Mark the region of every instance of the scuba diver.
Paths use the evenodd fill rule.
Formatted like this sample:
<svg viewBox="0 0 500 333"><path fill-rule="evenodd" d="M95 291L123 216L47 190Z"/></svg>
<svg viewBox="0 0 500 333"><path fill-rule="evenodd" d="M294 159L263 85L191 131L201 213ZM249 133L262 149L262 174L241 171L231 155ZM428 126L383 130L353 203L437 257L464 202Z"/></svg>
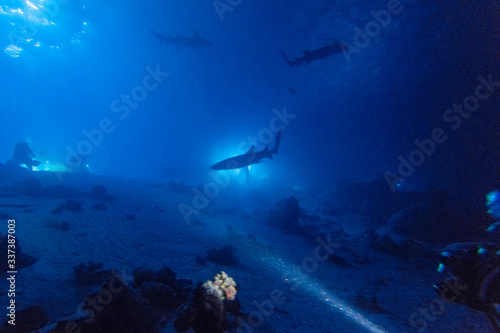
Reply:
<svg viewBox="0 0 500 333"><path fill-rule="evenodd" d="M446 275L442 282L437 284L433 285L434 289L443 300L449 303L463 304L474 310L485 313L493 326L495 332L500 332L500 238L500 224L498 221L487 229L488 236L485 242L469 242L452 244L445 247L441 253L441 261L437 271Z"/></svg>
<svg viewBox="0 0 500 333"><path fill-rule="evenodd" d="M36 157L34 152L27 141L17 143L14 149L13 155L11 159L11 162L18 166L24 164L30 170L32 170L34 166L38 166L41 162L32 158Z"/></svg>

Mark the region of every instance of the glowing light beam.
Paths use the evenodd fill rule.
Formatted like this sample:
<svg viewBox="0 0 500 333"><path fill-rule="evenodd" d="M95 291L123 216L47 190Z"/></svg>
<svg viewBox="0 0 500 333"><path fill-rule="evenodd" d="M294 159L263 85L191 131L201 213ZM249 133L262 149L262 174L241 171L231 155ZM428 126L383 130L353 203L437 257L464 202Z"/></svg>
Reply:
<svg viewBox="0 0 500 333"><path fill-rule="evenodd" d="M330 306L330 308L339 312L349 319L353 321L367 330L374 333L388 333L384 328L373 323L361 314L339 299L332 293L328 291L317 283L313 282L311 278L304 276L302 273L295 276L300 280L300 285L306 292ZM287 274L289 272L297 270L290 265L285 263L282 259L278 259L273 257L267 257L262 259L268 267L275 269L283 274Z"/></svg>

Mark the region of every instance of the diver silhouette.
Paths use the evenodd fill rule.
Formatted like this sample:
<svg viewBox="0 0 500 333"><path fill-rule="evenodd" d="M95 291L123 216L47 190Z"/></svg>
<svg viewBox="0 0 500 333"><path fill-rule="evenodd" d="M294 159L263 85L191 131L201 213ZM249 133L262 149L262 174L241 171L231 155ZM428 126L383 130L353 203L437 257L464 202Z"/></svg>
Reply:
<svg viewBox="0 0 500 333"><path fill-rule="evenodd" d="M32 170L34 166L40 165L40 161L34 160L35 155L34 151L30 147L29 143L25 141L16 144L11 160L14 164L19 165L24 164L30 170Z"/></svg>

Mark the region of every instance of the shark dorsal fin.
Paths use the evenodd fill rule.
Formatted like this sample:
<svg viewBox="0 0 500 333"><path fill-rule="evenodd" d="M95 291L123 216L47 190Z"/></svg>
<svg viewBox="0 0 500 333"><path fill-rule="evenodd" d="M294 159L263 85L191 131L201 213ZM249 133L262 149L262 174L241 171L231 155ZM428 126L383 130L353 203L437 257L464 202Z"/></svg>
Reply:
<svg viewBox="0 0 500 333"><path fill-rule="evenodd" d="M251 148L244 154L254 154L255 152L254 146L252 144Z"/></svg>

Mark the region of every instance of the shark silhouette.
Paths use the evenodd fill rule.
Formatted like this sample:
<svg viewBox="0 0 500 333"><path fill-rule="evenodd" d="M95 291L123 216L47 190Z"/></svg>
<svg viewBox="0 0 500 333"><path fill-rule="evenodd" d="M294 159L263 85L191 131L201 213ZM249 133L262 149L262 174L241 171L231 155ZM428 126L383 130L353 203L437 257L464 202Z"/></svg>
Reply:
<svg viewBox="0 0 500 333"><path fill-rule="evenodd" d="M229 158L221 161L211 166L211 169L218 170L224 170L237 169L247 167L252 164L257 164L264 158L273 159L273 155L278 153L281 137L282 129L277 134L275 142L274 148L270 150L267 145L263 151L256 152L253 145L246 153ZM248 171L248 168L244 169Z"/></svg>
<svg viewBox="0 0 500 333"><path fill-rule="evenodd" d="M211 42L199 36L199 34L193 29L194 37L185 37L178 34L174 37L161 35L160 33L150 30L150 31L156 39L167 44L175 44L179 49L183 47L189 47L193 48L198 47L207 47L211 45Z"/></svg>
<svg viewBox="0 0 500 333"><path fill-rule="evenodd" d="M311 62L322 59L326 58L349 48L349 45L335 41L334 43L317 49L311 50L303 50L303 57L296 57L292 60L288 59L281 50L281 55L288 65L292 67L295 66L299 66L303 63L309 64Z"/></svg>

